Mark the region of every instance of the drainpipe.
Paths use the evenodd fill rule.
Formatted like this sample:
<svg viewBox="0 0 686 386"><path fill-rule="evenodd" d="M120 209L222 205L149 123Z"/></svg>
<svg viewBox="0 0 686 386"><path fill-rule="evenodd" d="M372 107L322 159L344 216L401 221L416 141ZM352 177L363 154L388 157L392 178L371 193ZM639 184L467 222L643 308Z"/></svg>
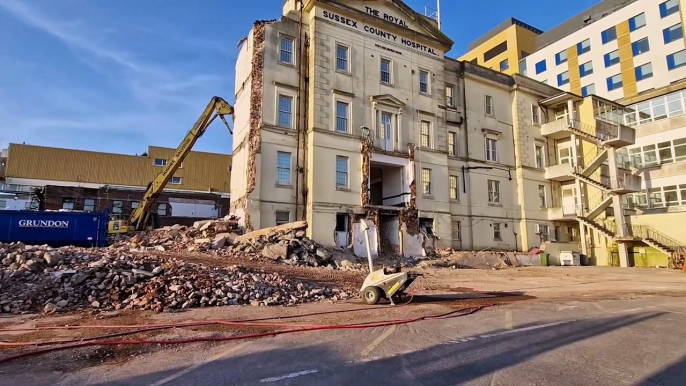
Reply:
<svg viewBox="0 0 686 386"><path fill-rule="evenodd" d="M467 110L466 87L466 80L465 76L466 66L465 62L460 62L462 72L461 76L462 80L461 84L462 92L462 128L465 145L465 153L466 165L462 168L463 178L463 190L466 195L466 179L465 166L468 168L470 156L468 134L468 119ZM470 234L470 249L473 249L474 243L474 236L472 202L471 195L467 195L467 203ZM464 244L462 246L464 250Z"/></svg>
<svg viewBox="0 0 686 386"><path fill-rule="evenodd" d="M300 164L300 139L302 123L302 110L303 102L301 92L302 76L303 48L304 47L302 34L303 24L303 9L304 7L303 0L299 0L300 8L299 33L298 42L299 40L299 47L298 54L299 52L298 69L298 84L297 88L298 104L298 119L296 131L297 135L296 146L296 169L295 192L295 218L298 219L299 196Z"/></svg>

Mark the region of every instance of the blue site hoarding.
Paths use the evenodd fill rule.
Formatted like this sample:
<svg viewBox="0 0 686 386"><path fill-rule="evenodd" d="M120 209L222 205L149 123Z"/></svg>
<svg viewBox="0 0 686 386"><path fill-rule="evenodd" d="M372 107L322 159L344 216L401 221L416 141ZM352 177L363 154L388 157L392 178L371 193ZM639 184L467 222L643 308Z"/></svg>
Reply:
<svg viewBox="0 0 686 386"><path fill-rule="evenodd" d="M13 242L20 241L26 244L30 244L58 246L68 245L101 247L107 244L107 234L108 212L68 212L0 210L0 242Z"/></svg>

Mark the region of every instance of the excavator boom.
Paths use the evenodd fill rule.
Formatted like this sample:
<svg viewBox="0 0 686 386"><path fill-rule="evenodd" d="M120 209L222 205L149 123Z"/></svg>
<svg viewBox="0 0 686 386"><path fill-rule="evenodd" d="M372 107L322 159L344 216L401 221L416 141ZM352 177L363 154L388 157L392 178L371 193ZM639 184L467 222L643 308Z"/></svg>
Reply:
<svg viewBox="0 0 686 386"><path fill-rule="evenodd" d="M221 97L215 96L211 100L201 115L174 152L160 172L148 186L139 205L132 213L129 219L129 227L139 231L145 228L151 217L153 206L167 184L177 170L196 142L205 132L211 123L218 117L224 122L232 135L232 132L224 116L231 115L233 119L234 112L234 108L230 105Z"/></svg>

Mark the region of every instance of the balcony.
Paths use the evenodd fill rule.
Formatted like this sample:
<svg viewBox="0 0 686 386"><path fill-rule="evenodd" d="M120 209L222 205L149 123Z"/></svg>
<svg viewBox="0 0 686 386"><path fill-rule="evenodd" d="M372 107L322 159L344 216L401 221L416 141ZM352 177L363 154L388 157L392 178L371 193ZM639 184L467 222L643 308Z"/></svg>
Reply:
<svg viewBox="0 0 686 386"><path fill-rule="evenodd" d="M554 121L544 123L541 128L542 135L552 139L562 139L567 138L572 134L579 135L589 140L606 145L614 147L623 147L635 143L635 129L630 127L619 124L613 124L597 119L595 121L595 126L576 120L559 119Z"/></svg>
<svg viewBox="0 0 686 386"><path fill-rule="evenodd" d="M632 174L626 171L620 169L617 178L610 178L610 185L612 193L621 194L625 194L630 193L637 192L641 190L641 186L642 180L640 176Z"/></svg>
<svg viewBox="0 0 686 386"><path fill-rule="evenodd" d="M635 129L621 124L616 124L610 123L597 119L596 122L596 129L604 144L610 146L618 148L627 146L635 143Z"/></svg>
<svg viewBox="0 0 686 386"><path fill-rule="evenodd" d="M559 181L561 182L566 181L570 181L574 179L572 175L572 169L571 165L567 163L562 164L554 165L546 167L545 170L544 178L548 180Z"/></svg>
<svg viewBox="0 0 686 386"><path fill-rule="evenodd" d="M548 137L552 139L562 139L570 136L570 132L568 130L568 125L566 119L559 119L542 124L541 131L542 135Z"/></svg>
<svg viewBox="0 0 686 386"><path fill-rule="evenodd" d="M581 214L581 207L578 208L574 205L567 206L553 207L548 208L548 216L549 220L554 221L578 221L576 216Z"/></svg>

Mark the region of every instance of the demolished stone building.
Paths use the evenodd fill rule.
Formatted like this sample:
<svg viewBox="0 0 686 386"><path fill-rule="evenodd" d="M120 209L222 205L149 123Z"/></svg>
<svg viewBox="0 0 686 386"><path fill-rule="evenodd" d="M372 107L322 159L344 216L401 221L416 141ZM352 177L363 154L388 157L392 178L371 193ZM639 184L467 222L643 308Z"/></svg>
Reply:
<svg viewBox="0 0 686 386"><path fill-rule="evenodd" d="M570 243L570 248L598 257L598 265L620 244L620 256L628 256L626 234L605 232L608 221L618 229L624 227L621 199L634 188L634 176L623 178L621 190L589 179L601 177L600 164L609 162L601 155L596 163L586 150L598 147L600 153L615 156L615 150L632 143L631 129L611 119L623 106L596 96L581 97L517 74L511 76L470 63L453 60L445 56L454 43L439 30L437 21L415 12L402 1L286 0L279 21L257 21L242 45L236 65L236 109L230 207L250 230L298 220L308 221L307 235L321 244L345 246L361 241L357 223L361 219L371 220L377 227L373 242L378 248L404 252L416 249L418 242L459 249L484 249L527 250L549 240ZM547 175L547 167L566 165L565 177ZM576 187L575 197L563 197L563 184ZM610 160L611 175L618 179L617 163ZM596 127L614 134L608 143ZM586 174L576 179L573 173L581 170ZM424 242L415 238L418 232L426 236ZM593 200L602 195L601 207Z"/></svg>

